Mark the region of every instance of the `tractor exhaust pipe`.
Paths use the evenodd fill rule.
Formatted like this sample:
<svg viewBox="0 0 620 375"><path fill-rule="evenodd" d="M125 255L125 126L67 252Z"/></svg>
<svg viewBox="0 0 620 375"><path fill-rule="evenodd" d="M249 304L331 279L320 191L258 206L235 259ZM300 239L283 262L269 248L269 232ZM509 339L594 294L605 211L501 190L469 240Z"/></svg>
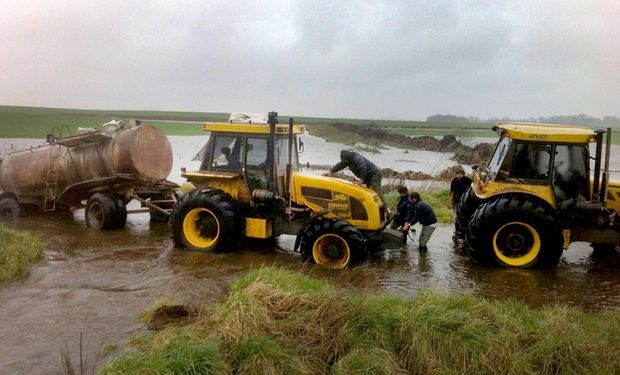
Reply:
<svg viewBox="0 0 620 375"><path fill-rule="evenodd" d="M278 113L274 111L268 113L268 122L270 129L268 144L269 172L269 180L270 190L277 191L278 186L276 174L275 161L275 142L276 126L278 123L278 118L277 120Z"/></svg>
<svg viewBox="0 0 620 375"><path fill-rule="evenodd" d="M594 204L600 202L600 189L599 191L600 184L601 164L602 150L602 146L604 130L600 129L595 130L596 136L596 148L595 161L593 183L592 192L592 196L591 200Z"/></svg>
<svg viewBox="0 0 620 375"><path fill-rule="evenodd" d="M293 136L293 129L294 119L289 117L288 138L288 151L287 158L288 162L286 167L285 198L290 205L291 194L292 176L292 158Z"/></svg>
<svg viewBox="0 0 620 375"><path fill-rule="evenodd" d="M612 130L608 126L606 134L606 141L605 160L604 169L602 173L601 185L600 190L600 200L604 207L606 207L607 197L608 184L609 180L609 166L610 150L611 144Z"/></svg>

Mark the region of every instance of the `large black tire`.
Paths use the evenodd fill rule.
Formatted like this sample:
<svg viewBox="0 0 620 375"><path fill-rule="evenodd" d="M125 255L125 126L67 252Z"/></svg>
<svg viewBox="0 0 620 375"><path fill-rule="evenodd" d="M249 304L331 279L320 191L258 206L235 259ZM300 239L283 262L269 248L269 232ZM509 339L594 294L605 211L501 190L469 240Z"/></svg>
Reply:
<svg viewBox="0 0 620 375"><path fill-rule="evenodd" d="M456 213L455 227L457 231L462 234L467 233L469 226L469 222L474 212L478 206L482 203L481 199L477 197L471 185L461 197Z"/></svg>
<svg viewBox="0 0 620 375"><path fill-rule="evenodd" d="M523 195L505 195L487 201L475 210L470 221L469 230L466 234L466 248L469 256L475 263L499 265L506 267L533 268L552 268L556 266L562 254L563 239L559 225L552 215L552 209L544 202L536 198Z"/></svg>
<svg viewBox="0 0 620 375"><path fill-rule="evenodd" d="M242 241L244 225L238 206L230 195L219 189L199 189L183 195L174 208L171 215L170 222L175 244L179 247L207 251L223 251L236 249Z"/></svg>
<svg viewBox="0 0 620 375"><path fill-rule="evenodd" d="M6 196L0 199L0 218L7 218L13 220L17 219L21 214L21 209L18 201L14 198L10 196Z"/></svg>
<svg viewBox="0 0 620 375"><path fill-rule="evenodd" d="M102 230L108 230L118 228L119 222L119 209L117 205L116 198L111 194L94 193L88 200L85 209L85 218L87 227Z"/></svg>
<svg viewBox="0 0 620 375"><path fill-rule="evenodd" d="M367 257L365 240L361 232L354 226L343 220L333 218L331 219L320 219L312 222L305 228L300 240L300 247L302 259L321 265L339 268L343 268L354 265L362 261Z"/></svg>
<svg viewBox="0 0 620 375"><path fill-rule="evenodd" d="M114 200L116 207L116 217L114 225L114 229L122 228L126 225L127 217L127 210L125 202L121 196L114 194L110 196Z"/></svg>

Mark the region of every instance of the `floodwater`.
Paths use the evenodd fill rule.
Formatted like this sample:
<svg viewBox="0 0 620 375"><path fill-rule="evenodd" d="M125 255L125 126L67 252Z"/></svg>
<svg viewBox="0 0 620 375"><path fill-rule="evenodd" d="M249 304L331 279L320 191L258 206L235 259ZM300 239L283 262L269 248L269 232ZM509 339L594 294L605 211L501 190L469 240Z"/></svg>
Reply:
<svg viewBox="0 0 620 375"><path fill-rule="evenodd" d="M238 251L227 253L204 253L174 249L166 224L151 224L145 214L130 215L126 228L107 232L86 229L82 212L78 211L74 217L57 214L36 216L20 219L16 228L30 230L40 235L45 241L44 259L36 264L25 279L0 286L0 329L2 340L0 355L0 374L61 374L60 350L67 347L78 364L79 338L83 332L83 356L90 364L106 344L116 343L122 348L131 334L145 330L137 319L140 312L163 295L191 304L210 303L225 296L228 282L251 269L265 265L276 265L295 270L300 269L313 275L330 280L348 290L364 290L413 297L418 291L429 288L447 292L466 293L492 298L515 298L535 307L550 302L561 302L595 311L620 309L620 256L598 259L591 256L591 251L585 244L574 244L564 255L556 270L546 271L484 268L474 265L452 247L450 225L439 226L430 242L428 253L418 253L415 242L404 250L396 248L379 251L361 266L344 270L324 269L302 264L298 255L292 251L294 236L281 236L277 248L247 246ZM106 360L100 357L99 364Z"/></svg>
<svg viewBox="0 0 620 375"><path fill-rule="evenodd" d="M465 293L496 299L515 298L535 307L551 302L561 302L593 311L620 310L620 255L599 259L586 244L575 243L563 256L557 269L550 271L487 268L474 265L451 244L451 225L439 226L430 242L428 253L418 253L414 243L406 249L390 248L377 253L361 266L344 270L324 269L302 264L298 255L292 251L294 237L282 235L276 248L245 246L239 251L219 254L184 251L174 248L166 224L151 224L146 214L130 215L125 229L111 231L99 231L86 229L82 210L73 215L65 214L40 215L19 219L16 228L33 231L44 239L44 259L33 266L29 277L0 285L0 374L62 374L60 351L67 347L75 363L79 363L79 339L82 332L84 357L90 365L105 345L116 344L122 349L131 334L146 330L138 321L138 313L164 295L189 304L211 303L217 299L225 297L229 281L253 268L265 265L277 265L325 278L348 290L382 292L403 296L414 296L418 291L430 288L446 292ZM380 154L362 153L379 165L400 171L411 170L433 173L451 164L451 154L417 151L406 153L402 149L388 148ZM207 140L209 136L171 137L174 159L170 180L181 183L180 167L196 170L200 163L190 161ZM348 147L309 135L303 135L306 152L300 158L302 163L331 164L337 162L339 151ZM612 169L620 169L620 158L612 159ZM18 142L2 140L0 146ZM614 146L613 154L619 154L620 146ZM105 362L106 358L100 358L98 364Z"/></svg>

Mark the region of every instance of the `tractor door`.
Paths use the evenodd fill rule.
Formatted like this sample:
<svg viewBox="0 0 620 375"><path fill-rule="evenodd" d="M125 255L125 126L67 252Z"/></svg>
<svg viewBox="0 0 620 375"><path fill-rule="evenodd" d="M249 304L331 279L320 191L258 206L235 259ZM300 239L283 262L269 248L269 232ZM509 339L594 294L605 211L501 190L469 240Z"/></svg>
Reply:
<svg viewBox="0 0 620 375"><path fill-rule="evenodd" d="M248 137L246 142L246 155L245 159L246 167L245 169L246 177L251 192L256 189L269 189L269 171L268 144L268 138Z"/></svg>
<svg viewBox="0 0 620 375"><path fill-rule="evenodd" d="M560 209L566 209L572 206L579 201L585 201L590 199L589 190L588 162L589 158L589 151L586 145L556 145L553 166L553 188L555 195L557 204Z"/></svg>

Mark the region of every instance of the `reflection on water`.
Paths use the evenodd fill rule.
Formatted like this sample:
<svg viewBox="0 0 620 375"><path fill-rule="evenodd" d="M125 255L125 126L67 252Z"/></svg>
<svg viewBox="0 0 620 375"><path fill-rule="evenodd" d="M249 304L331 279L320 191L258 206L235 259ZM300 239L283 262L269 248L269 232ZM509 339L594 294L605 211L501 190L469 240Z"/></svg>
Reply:
<svg viewBox="0 0 620 375"><path fill-rule="evenodd" d="M555 301L583 307L588 310L620 309L620 256L596 258L586 244L574 244L564 256L556 270L544 271L487 268L474 265L451 246L451 226L439 226L431 240L427 254L418 252L414 243L407 249L390 248L375 254L362 266L344 270L323 269L301 263L299 257L291 251L295 238L284 235L278 242L278 249L254 245L240 251L214 254L174 249L166 224L151 224L146 214L130 215L126 228L105 232L86 229L82 212L73 216L58 214L36 216L19 220L16 227L38 233L45 240L45 255L26 279L0 286L0 331L3 337L3 349L0 353L0 364L7 373L56 373L60 366L57 350L67 344L76 354L80 331L84 333L85 352L93 356L107 342L122 342L132 333L142 329L136 317L144 308L163 295L174 297L186 303L209 303L225 295L229 281L253 268L265 265L277 265L327 279L348 290L382 292L413 297L419 290L431 288L447 292L466 293L492 298L515 298L535 307Z"/></svg>

